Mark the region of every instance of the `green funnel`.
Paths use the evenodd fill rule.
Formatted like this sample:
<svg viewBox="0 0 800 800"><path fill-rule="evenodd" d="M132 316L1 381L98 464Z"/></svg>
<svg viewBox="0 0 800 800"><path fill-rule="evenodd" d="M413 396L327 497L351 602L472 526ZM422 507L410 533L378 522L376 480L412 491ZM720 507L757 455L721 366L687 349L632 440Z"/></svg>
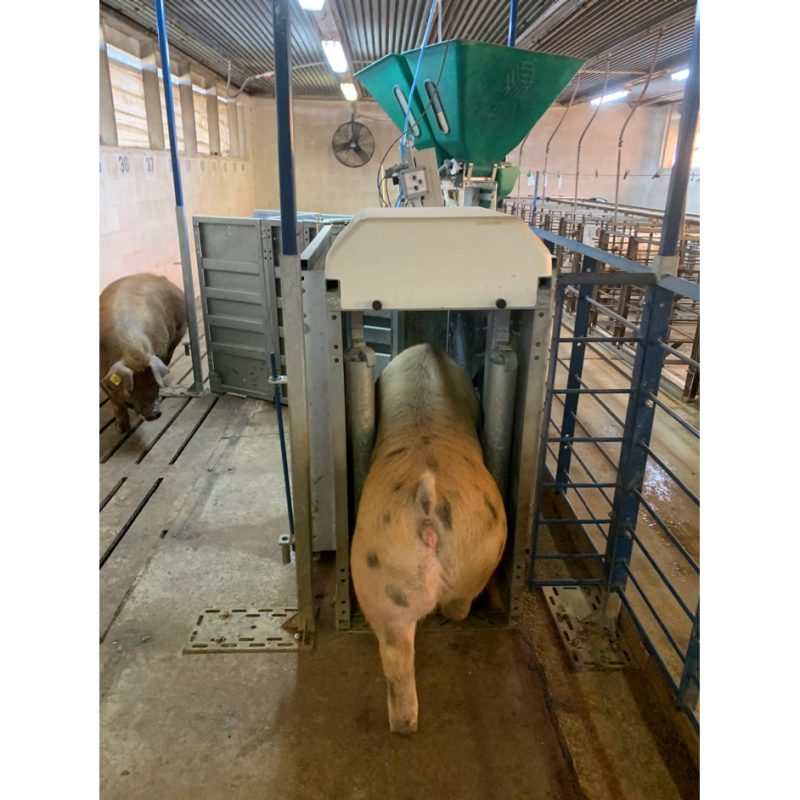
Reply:
<svg viewBox="0 0 800 800"><path fill-rule="evenodd" d="M447 156L473 165L473 175L489 175L494 164L499 164L523 139L567 85L585 62L580 59L530 51L479 42L453 40L426 47L418 78L412 112L418 114L431 102L423 120L419 122L421 136L415 139L417 150L436 145L440 161ZM404 116L397 101L395 86L410 86L420 58L420 49L387 57L355 74L401 129ZM391 72L380 66L389 58L397 59ZM399 64L403 58L409 70L401 70ZM400 84L397 76L402 72L406 83ZM435 89L441 71L437 94Z"/></svg>

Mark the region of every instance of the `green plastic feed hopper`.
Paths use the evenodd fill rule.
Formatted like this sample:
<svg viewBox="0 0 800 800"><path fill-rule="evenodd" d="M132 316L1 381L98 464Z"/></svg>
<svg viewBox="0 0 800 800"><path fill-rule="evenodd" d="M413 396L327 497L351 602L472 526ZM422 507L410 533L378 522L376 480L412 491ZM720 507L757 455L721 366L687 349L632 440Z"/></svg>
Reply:
<svg viewBox="0 0 800 800"><path fill-rule="evenodd" d="M413 75L404 56L390 53L355 75L379 103L398 128L403 131L407 104L413 81ZM420 104L420 94L416 91L411 106L411 116L409 120L409 132L413 134L415 147L419 150L435 147L436 143L427 118L422 116L424 105Z"/></svg>
<svg viewBox="0 0 800 800"><path fill-rule="evenodd" d="M413 112L420 112L431 102L425 116L441 159L444 155L473 165L473 175L488 176L494 164L499 164L523 139L567 85L585 62L580 59L530 51L479 42L454 40L426 46L417 83ZM387 57L356 74L400 128L403 121L388 70L375 71L371 86L367 73L386 61ZM420 56L420 49L402 53L409 70L402 73L410 87ZM414 143L419 150L430 146L424 136ZM438 94L435 89L441 69Z"/></svg>

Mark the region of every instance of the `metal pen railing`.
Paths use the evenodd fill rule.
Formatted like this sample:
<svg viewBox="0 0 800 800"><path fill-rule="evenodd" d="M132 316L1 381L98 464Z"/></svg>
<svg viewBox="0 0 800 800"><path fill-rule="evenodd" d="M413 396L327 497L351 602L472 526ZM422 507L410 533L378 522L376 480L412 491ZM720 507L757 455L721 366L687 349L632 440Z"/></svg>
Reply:
<svg viewBox="0 0 800 800"><path fill-rule="evenodd" d="M558 247L579 266L578 272L557 271L554 321L539 468L542 477L536 491L529 577L529 587L599 586L609 593L616 593L654 661L658 664L680 708L699 731L699 488L698 484L699 430L692 417L696 412L659 394L665 358L677 358L699 373L699 362L668 344L672 310L676 297L699 301L699 285L683 278L662 279L646 266L537 228L533 229L555 256ZM634 323L596 300L599 286L634 287L642 293L641 317ZM595 313L618 325L614 336L603 335L593 323ZM609 345L625 347L631 357L623 361ZM567 300L574 298L574 309L567 328ZM602 265L612 259L614 272L602 272Z"/></svg>

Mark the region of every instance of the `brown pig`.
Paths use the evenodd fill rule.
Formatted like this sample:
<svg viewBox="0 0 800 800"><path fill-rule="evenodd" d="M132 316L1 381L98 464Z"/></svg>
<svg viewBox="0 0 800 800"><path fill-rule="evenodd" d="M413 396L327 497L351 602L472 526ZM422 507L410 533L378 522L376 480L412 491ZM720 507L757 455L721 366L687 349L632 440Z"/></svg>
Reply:
<svg viewBox="0 0 800 800"><path fill-rule="evenodd" d="M166 278L149 274L138 274L119 279L105 288L100 297L100 384L110 399L118 429L122 432L131 429L127 408L133 408L144 420L152 421L159 418L159 392L175 349L185 333L187 325L184 293Z"/></svg>
<svg viewBox="0 0 800 800"><path fill-rule="evenodd" d="M377 636L384 674L388 684L389 730L409 734L417 729L418 715L414 662L415 624L438 607L448 619L463 620L499 563L505 545L507 526L502 497L484 462L477 430L480 408L468 375L448 356L425 344L404 351L386 367L377 384L378 424L372 464L363 488L351 552L351 567L355 589L363 612Z"/></svg>

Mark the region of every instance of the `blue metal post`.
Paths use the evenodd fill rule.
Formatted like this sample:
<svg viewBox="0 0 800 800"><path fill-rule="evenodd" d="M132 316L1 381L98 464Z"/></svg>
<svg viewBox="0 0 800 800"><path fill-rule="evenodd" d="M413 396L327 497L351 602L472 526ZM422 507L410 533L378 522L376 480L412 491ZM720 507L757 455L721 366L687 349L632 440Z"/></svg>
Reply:
<svg viewBox="0 0 800 800"><path fill-rule="evenodd" d="M290 55L291 37L291 0L273 0L273 17L275 88L277 121L282 250L285 255L298 255L296 231L297 218L294 161L291 63Z"/></svg>
<svg viewBox="0 0 800 800"><path fill-rule="evenodd" d="M532 205L532 213L531 224L535 223L533 216L536 212L537 208L538 190L539 180L539 171L537 170L536 172L534 188L534 193Z"/></svg>
<svg viewBox="0 0 800 800"><path fill-rule="evenodd" d="M518 0L510 0L509 30L508 35L508 47L515 47L517 22Z"/></svg>
<svg viewBox="0 0 800 800"><path fill-rule="evenodd" d="M580 393L581 383L586 347L584 343L576 342L572 347L570 359L567 389L574 391L566 393L561 431L562 437L569 438L573 437ZM573 337L588 337L591 312L591 306L588 301L594 290L594 286L588 283L579 285ZM557 472L555 479L558 484L569 482L569 475L572 451L570 443L562 441L558 454ZM586 255L582 260L582 273L593 273L597 271L597 260ZM557 344L553 344L556 349L550 355L554 361L557 356Z"/></svg>
<svg viewBox="0 0 800 800"><path fill-rule="evenodd" d="M287 453L286 448L284 427L282 413L282 403L280 387L276 382L274 389L280 441L285 487L288 514L290 530L291 535L294 536L294 523ZM270 355L271 370L273 380L277 381L278 377L276 358L273 351Z"/></svg>
<svg viewBox="0 0 800 800"><path fill-rule="evenodd" d="M623 593L627 584L627 569L630 561L640 505L639 496L642 490L656 407L652 397L658 395L665 352L660 343L667 340L674 293L652 284L645 291L640 332L641 341L636 352L621 452L604 568L604 583L607 590ZM679 169L674 168L671 176L659 255L670 256L675 254L684 210L699 99L699 3L695 20L695 32L690 55L690 73L683 102L678 146L683 159Z"/></svg>
<svg viewBox="0 0 800 800"><path fill-rule="evenodd" d="M203 393L204 389L200 351L197 315L194 292L194 284L185 211L183 197L171 80L171 73L164 7L164 0L155 0L158 39L160 50L168 131L176 207L176 216L187 317L187 324L190 341L194 383L193 392L199 395Z"/></svg>

